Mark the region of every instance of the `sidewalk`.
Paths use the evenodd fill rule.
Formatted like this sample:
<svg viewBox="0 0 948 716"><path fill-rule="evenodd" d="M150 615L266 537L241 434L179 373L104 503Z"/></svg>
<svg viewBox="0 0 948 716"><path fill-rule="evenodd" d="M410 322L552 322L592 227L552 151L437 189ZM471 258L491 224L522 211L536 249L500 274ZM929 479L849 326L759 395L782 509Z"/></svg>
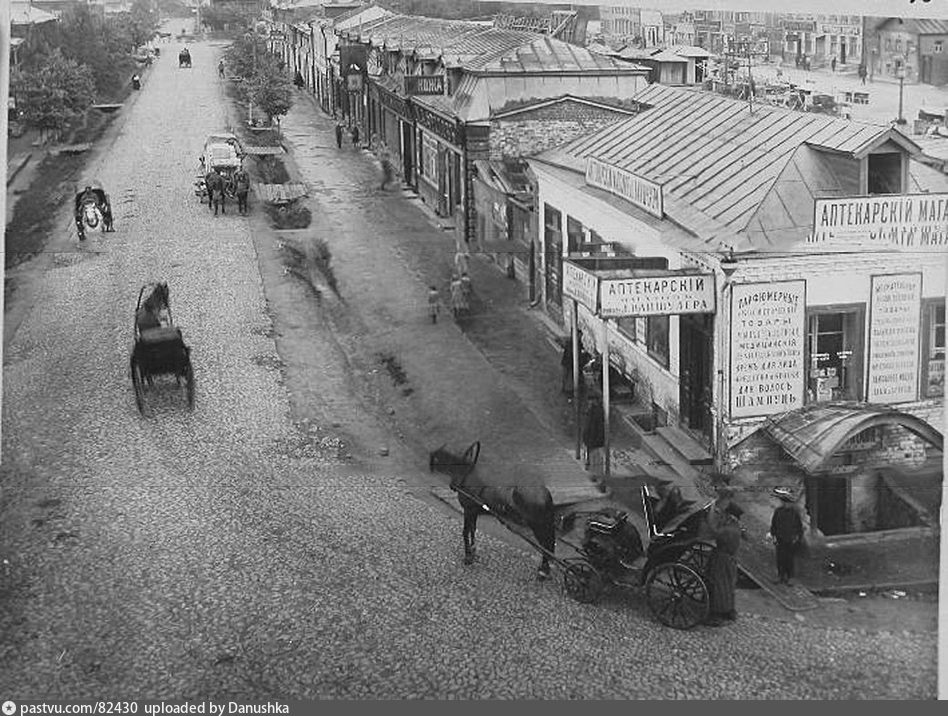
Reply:
<svg viewBox="0 0 948 716"><path fill-rule="evenodd" d="M333 250L333 263L344 293L359 289L364 321L370 322L373 310L381 313L382 330L390 333L391 349L407 376L424 376L421 384L412 383L414 408L400 405L393 407L405 420L415 419L433 447L442 442L462 451L471 440L482 439L481 465L485 473L505 482L538 478L546 482L559 506L583 503L616 504L633 513L642 528L639 487L665 479L680 485L684 494L701 498L693 481L698 469L685 477L642 447L642 436L616 414L612 421L613 476L606 483L610 494L605 498L574 454L576 442L574 408L560 393L559 340L564 334L539 308L531 308L523 285L510 279L485 256L472 256L470 270L475 296L471 317L456 325L445 313L434 327L428 321L424 299L427 285L437 285L447 300L446 282L454 267L455 232L405 187L378 190L378 165L367 151L335 146L332 122L309 95L303 95L282 124L289 149L316 201L313 231L328 236ZM937 577L937 561L927 552L886 544L826 550L800 566L801 582L814 591L856 589L900 580L924 582ZM762 540L767 528L759 519L750 519L745 571L789 609L807 609L816 604L805 588L788 589L771 584L773 548ZM456 507L453 493L435 494Z"/></svg>

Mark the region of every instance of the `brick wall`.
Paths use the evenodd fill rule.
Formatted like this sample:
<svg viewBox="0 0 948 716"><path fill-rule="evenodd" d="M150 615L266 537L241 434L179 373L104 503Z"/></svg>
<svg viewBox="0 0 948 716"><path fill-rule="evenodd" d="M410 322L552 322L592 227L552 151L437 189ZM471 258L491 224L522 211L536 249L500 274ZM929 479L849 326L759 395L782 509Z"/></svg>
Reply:
<svg viewBox="0 0 948 716"><path fill-rule="evenodd" d="M576 137L591 133L603 127L628 118L629 114L577 102L563 101L516 115L508 119L497 120L491 123L490 138L490 159L528 156L564 143Z"/></svg>

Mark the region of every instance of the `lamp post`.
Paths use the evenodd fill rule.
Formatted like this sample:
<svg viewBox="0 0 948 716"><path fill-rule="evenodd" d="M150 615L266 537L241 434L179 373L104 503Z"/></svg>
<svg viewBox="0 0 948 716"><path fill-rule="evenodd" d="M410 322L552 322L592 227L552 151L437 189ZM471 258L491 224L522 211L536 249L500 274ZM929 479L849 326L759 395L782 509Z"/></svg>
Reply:
<svg viewBox="0 0 948 716"><path fill-rule="evenodd" d="M895 122L899 125L903 125L907 123L903 116L903 93L905 74L905 66L904 61L899 64L896 71L896 75L899 80L899 103L898 118Z"/></svg>

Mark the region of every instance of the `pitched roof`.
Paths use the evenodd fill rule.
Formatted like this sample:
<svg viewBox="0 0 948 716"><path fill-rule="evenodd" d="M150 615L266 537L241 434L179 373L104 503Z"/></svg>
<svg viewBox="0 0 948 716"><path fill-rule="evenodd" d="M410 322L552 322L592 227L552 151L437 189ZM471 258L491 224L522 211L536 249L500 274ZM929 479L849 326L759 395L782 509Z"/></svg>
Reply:
<svg viewBox="0 0 948 716"><path fill-rule="evenodd" d="M684 45L676 45L667 49L672 53L682 57L693 57L697 58L708 57L713 57L714 53L700 47Z"/></svg>
<svg viewBox="0 0 948 716"><path fill-rule="evenodd" d="M760 248L801 240L812 222L813 196L831 196L843 189L824 155L828 152L859 158L883 143L893 141L914 155L920 148L896 129L759 105L751 115L747 103L709 92L652 84L632 98L652 107L637 115L538 155L539 160L584 173L586 158L592 156L663 185L667 214L681 224L675 213L688 206L723 231L740 232ZM810 188L801 180L805 175L817 180Z"/></svg>
<svg viewBox="0 0 948 716"><path fill-rule="evenodd" d="M10 20L12 25L37 25L58 20L58 16L52 13L33 6L28 2L14 0L10 7L11 18Z"/></svg>

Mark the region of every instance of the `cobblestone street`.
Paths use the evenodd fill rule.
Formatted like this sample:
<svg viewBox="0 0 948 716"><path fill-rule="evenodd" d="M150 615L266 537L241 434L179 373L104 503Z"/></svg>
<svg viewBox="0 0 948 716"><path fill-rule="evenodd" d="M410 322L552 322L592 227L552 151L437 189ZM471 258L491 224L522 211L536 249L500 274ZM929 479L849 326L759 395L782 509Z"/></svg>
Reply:
<svg viewBox="0 0 948 716"><path fill-rule="evenodd" d="M430 276L411 254L434 240L426 217L396 192L376 192L376 168L359 152L339 153L331 136L333 122L301 98L284 121L284 131L314 200L313 232L331 245L346 303L327 306L328 323L305 323L308 303L291 316L275 316L278 303L297 296L274 275L278 240L257 216L215 216L192 193L198 157L207 133L225 128L231 111L215 71L223 43L191 43L193 69L178 69L175 44L168 45L88 173L107 186L115 207L115 234L93 234L79 246L64 213L46 259L48 268L28 294L22 320L5 347L0 508L0 699L315 699L450 698L932 699L936 689L936 633L928 631L826 627L746 613L731 627L674 631L658 624L638 594L613 593L597 606L579 605L563 592L560 575L545 583L535 581L536 555L481 528L477 566L461 565L461 516L415 495L428 476L418 451L446 440L509 444L518 429L545 437L521 448L520 466L562 446L519 395L528 375L501 381L450 320L427 326L423 301ZM173 380L159 378L149 396L155 416L142 419L136 409L129 372L135 300L143 283L168 281L173 315L192 351L197 390L193 413ZM409 377L424 376L391 423L376 415L346 383L365 385L368 364L346 364L344 353L365 354L369 339L401 358ZM312 331L313 351L306 361L280 355L278 333L295 323ZM304 400L325 403L314 417L304 413L287 385L292 373L320 377ZM364 439L353 461L338 444L358 429ZM510 455L484 455L486 466L517 464ZM304 417L313 417L322 440L306 440ZM451 370L463 401L442 392ZM391 462L378 456L379 435L392 447Z"/></svg>

